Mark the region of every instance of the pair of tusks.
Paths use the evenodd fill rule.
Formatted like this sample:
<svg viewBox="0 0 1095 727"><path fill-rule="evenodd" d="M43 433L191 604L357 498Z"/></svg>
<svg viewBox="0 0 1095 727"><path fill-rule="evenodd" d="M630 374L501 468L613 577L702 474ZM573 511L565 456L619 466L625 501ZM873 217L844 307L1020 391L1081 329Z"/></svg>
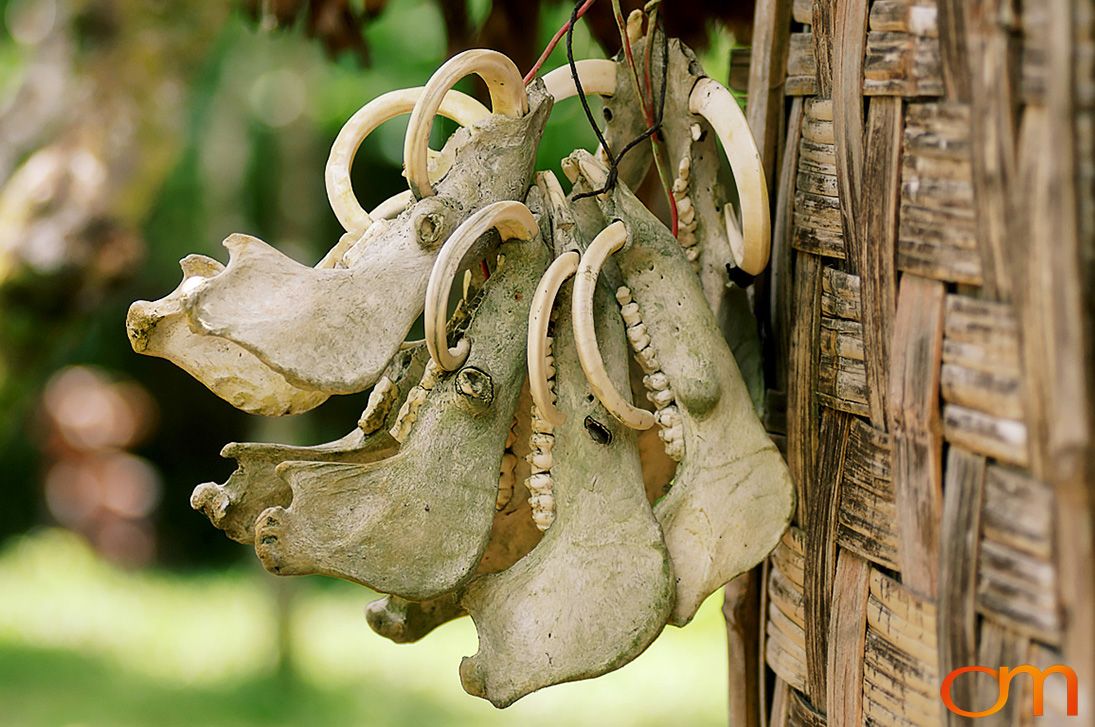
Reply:
<svg viewBox="0 0 1095 727"><path fill-rule="evenodd" d="M432 360L444 371L456 371L466 360L470 351L470 343L463 337L453 349L448 346L446 329L448 300L453 280L464 258L480 237L492 229L497 230L503 242L512 239L533 240L539 232L539 227L531 211L523 203L515 201L499 201L486 206L469 217L453 232L440 249L427 284L424 308L424 325L426 345Z"/></svg>
<svg viewBox="0 0 1095 727"><path fill-rule="evenodd" d="M425 86L392 91L375 98L356 112L341 129L332 146L325 170L326 190L334 213L346 231L359 235L372 224L374 219L394 216L416 199L434 195L434 190L428 176L429 140L434 116L439 114L463 126L469 126L485 119L493 112L513 116L523 115L528 109L527 95L516 67L507 56L492 50L474 49L458 54L441 66ZM365 138L383 123L406 113L411 114L404 146L404 160L409 189L385 201L370 214L362 208L353 191L350 174L354 156ZM474 72L486 82L491 95L492 111L471 97L452 89L456 82Z"/></svg>
<svg viewBox="0 0 1095 727"><path fill-rule="evenodd" d="M703 77L696 82L689 95L689 111L703 118L714 130L728 159L738 192L742 214L741 247L733 243L739 238L738 233L729 234L738 268L751 275L758 275L767 265L770 249L770 216L767 184L759 153L745 116L731 92L718 82L708 77ZM616 62L603 59L589 59L576 62L575 67L586 95L613 96L616 86ZM578 91L570 66L563 66L546 74L543 79L548 91L557 102L577 95ZM727 227L733 224L730 215L724 215Z"/></svg>
<svg viewBox="0 0 1095 727"><path fill-rule="evenodd" d="M347 232L360 234L372 224L374 217L382 219L394 212L398 214L411 200L409 190L384 201L371 215L362 208L353 191L350 175L353 160L360 146L368 135L385 122L412 111L423 96L426 87L416 87L387 92L369 102L355 113L344 125L334 141L325 169L326 190L334 214ZM464 126L470 125L487 117L491 112L474 99L457 91L449 91L438 105L436 112Z"/></svg>
<svg viewBox="0 0 1095 727"><path fill-rule="evenodd" d="M601 357L594 323L593 298L598 277L606 259L626 243L628 232L622 221L615 221L596 236L582 256L572 251L563 253L551 264L539 283L530 306L528 337L528 361L530 392L534 403L543 417L557 426L566 418L552 403L546 368L546 339L551 312L561 286L571 275L575 276L572 303L572 323L579 360L591 390L608 412L631 429L642 430L651 428L655 422L653 414L630 404L613 385Z"/></svg>

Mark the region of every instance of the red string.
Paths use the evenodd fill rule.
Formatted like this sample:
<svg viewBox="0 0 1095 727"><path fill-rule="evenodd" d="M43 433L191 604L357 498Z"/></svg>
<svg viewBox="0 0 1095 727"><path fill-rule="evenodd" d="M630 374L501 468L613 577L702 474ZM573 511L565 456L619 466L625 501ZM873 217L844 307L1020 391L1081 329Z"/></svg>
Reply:
<svg viewBox="0 0 1095 727"><path fill-rule="evenodd" d="M563 36L570 29L571 21L569 18L555 34L531 69L524 78L524 82L527 86L536 76L536 75ZM581 18L596 0L586 0L577 12L577 18Z"/></svg>

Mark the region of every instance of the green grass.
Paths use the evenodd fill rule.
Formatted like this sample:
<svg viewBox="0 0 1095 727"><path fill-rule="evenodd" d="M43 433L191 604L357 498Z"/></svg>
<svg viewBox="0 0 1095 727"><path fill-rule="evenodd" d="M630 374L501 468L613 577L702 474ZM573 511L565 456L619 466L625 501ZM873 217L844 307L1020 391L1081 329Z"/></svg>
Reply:
<svg viewBox="0 0 1095 727"><path fill-rule="evenodd" d="M687 629L670 628L637 661L603 678L545 689L501 712L462 691L457 672L460 657L475 652L476 636L469 618L452 622L415 645L394 645L370 632L361 611L373 594L353 585L321 579L275 579L254 566L191 574L119 570L97 559L77 537L60 531L44 531L16 540L0 552L0 725L84 725L605 725L722 724L725 719L725 645L718 596L711 598Z"/></svg>

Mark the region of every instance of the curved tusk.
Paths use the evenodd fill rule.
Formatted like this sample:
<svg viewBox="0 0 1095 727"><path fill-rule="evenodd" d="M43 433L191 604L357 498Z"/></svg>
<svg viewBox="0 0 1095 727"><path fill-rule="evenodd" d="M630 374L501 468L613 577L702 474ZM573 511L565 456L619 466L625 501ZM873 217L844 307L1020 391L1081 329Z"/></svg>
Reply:
<svg viewBox="0 0 1095 727"><path fill-rule="evenodd" d="M372 216L361 207L352 189L350 171L356 152L366 137L384 122L403 114L410 113L423 94L425 87L415 87L388 92L377 97L357 111L344 125L333 143L325 170L326 190L333 210L339 221L348 232L362 233L372 222ZM490 111L474 99L457 91L449 91L444 97L436 112L464 126L470 125L487 117Z"/></svg>
<svg viewBox="0 0 1095 727"><path fill-rule="evenodd" d="M393 219L401 213L414 202L413 196L409 190L404 190L382 202L369 213L369 216L374 219L387 220Z"/></svg>
<svg viewBox="0 0 1095 727"><path fill-rule="evenodd" d="M530 395L541 416L555 426L561 425L566 417L555 407L552 397L546 368L548 327L555 300L563 283L577 271L581 257L576 251L568 251L556 258L548 268L539 283L532 300L529 315L528 342L528 363Z"/></svg>
<svg viewBox="0 0 1095 727"><path fill-rule="evenodd" d="M576 62L575 66L585 95L613 96L616 88L616 62L606 59L584 59ZM578 92L569 64L555 69L542 77L548 93L558 102L576 96Z"/></svg>
<svg viewBox="0 0 1095 727"><path fill-rule="evenodd" d="M757 275L767 266L770 250L770 215L767 185L759 153L745 116L730 91L713 79L705 77L697 82L689 97L689 110L705 119L718 136L731 167L741 204L743 248L737 261L738 268L752 275Z"/></svg>
<svg viewBox="0 0 1095 727"><path fill-rule="evenodd" d="M573 293L572 318L575 342L580 363L592 391L609 413L625 425L633 429L642 430L651 428L656 421L651 412L633 406L620 394L610 380L600 353L595 328L593 310L593 298L597 280L605 260L624 245L627 240L627 229L621 221L615 221L594 238L583 255L576 276Z"/></svg>
<svg viewBox="0 0 1095 727"><path fill-rule="evenodd" d="M472 73L479 75L488 86L493 113L519 117L528 112L528 99L521 75L513 61L497 51L482 49L472 49L456 55L440 67L429 80L420 99L412 111L404 146L404 164L409 185L417 200L436 193L428 177L427 164L427 147L434 118L446 93L461 79Z"/></svg>
<svg viewBox="0 0 1095 727"><path fill-rule="evenodd" d="M515 238L532 241L539 232L539 227L530 210L523 203L512 201L500 201L482 208L457 228L441 248L428 281L424 306L424 323L426 344L433 361L445 371L453 371L459 368L467 358L470 346L467 339L462 339L455 348L449 349L446 334L447 307L452 280L466 254L481 236L494 227L504 241Z"/></svg>

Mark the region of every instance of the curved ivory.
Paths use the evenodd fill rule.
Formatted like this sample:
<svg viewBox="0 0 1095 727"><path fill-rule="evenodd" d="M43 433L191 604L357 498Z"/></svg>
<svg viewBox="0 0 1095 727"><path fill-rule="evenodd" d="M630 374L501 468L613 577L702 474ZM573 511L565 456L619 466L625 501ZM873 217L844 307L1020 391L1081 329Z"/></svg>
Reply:
<svg viewBox="0 0 1095 727"><path fill-rule="evenodd" d="M267 570L283 575L324 574L346 579L417 602L433 598L467 584L485 558L497 510L501 464L525 378L527 307L548 260L548 251L543 245L512 241L499 246L509 262L491 276L469 318L465 334L476 343L463 370L441 376L417 407L416 420L396 455L370 463L284 462L275 471L292 487L291 505L268 509L258 516L255 531L255 549Z"/></svg>
<svg viewBox="0 0 1095 727"><path fill-rule="evenodd" d="M529 110L528 97L520 73L512 60L497 51L482 49L472 49L456 55L440 67L429 80L411 114L404 145L404 164L409 185L417 200L436 194L428 175L428 142L434 117L438 112L448 91L461 79L472 73L479 75L487 85L490 94L493 113L517 117L523 116Z"/></svg>
<svg viewBox="0 0 1095 727"><path fill-rule="evenodd" d="M615 221L595 237L582 257L575 281L573 293L573 323L575 343L582 368L588 380L591 390L609 413L630 428L640 430L650 429L656 423L653 414L630 404L619 392L609 378L600 352L594 325L593 298L597 279L604 263L609 256L621 248L627 242L627 229L621 221Z"/></svg>
<svg viewBox="0 0 1095 727"><path fill-rule="evenodd" d="M384 122L412 111L423 94L425 87L416 87L388 92L374 99L353 114L341 129L332 146L325 170L325 184L331 208L346 231L360 233L373 223L371 216L362 208L353 191L350 176L354 156L364 139ZM468 126L485 118L491 113L476 100L458 91L449 91L442 96L436 112L464 126Z"/></svg>
<svg viewBox="0 0 1095 727"><path fill-rule="evenodd" d="M447 308L452 281L465 255L483 234L495 228L504 242L514 238L531 241L539 232L539 227L530 210L523 203L512 201L500 201L484 207L461 224L443 246L436 260L427 285L424 309L425 317L424 324L427 347L433 360L445 371L454 371L462 365L469 353L469 343L464 337L455 348L448 348L446 332Z"/></svg>
<svg viewBox="0 0 1095 727"><path fill-rule="evenodd" d="M376 206L370 214L372 219L389 220L393 219L409 207L414 201L413 196L408 189L390 197Z"/></svg>
<svg viewBox="0 0 1095 727"><path fill-rule="evenodd" d="M616 88L616 63L608 59L586 59L575 62L575 66L584 91L586 95L613 96ZM557 102L577 95L577 89L569 64L554 69L542 77L548 92Z"/></svg>
<svg viewBox="0 0 1095 727"><path fill-rule="evenodd" d="M669 623L686 625L707 596L763 559L778 542L794 511L794 489L787 466L759 419L737 365L692 268L677 240L622 182L597 200L606 218L623 220L632 234L629 242L613 259L639 310L651 352L675 397L678 420L668 425L683 435L683 455L667 494L654 506L672 559L676 588L676 602ZM589 152L579 151L574 154L595 164ZM598 183L582 176L582 190ZM581 172L589 165L577 164Z"/></svg>
<svg viewBox="0 0 1095 727"><path fill-rule="evenodd" d="M563 283L577 271L581 257L576 251L569 251L560 256L551 264L539 283L530 306L528 340L528 363L530 391L533 401L541 416L555 426L561 425L566 417L554 405L547 372L547 334L554 302Z"/></svg>
<svg viewBox="0 0 1095 727"><path fill-rule="evenodd" d="M758 150L744 114L730 91L713 79L705 77L697 82L689 97L689 110L693 113L702 116L715 131L727 156L738 192L742 213L742 249L734 249L739 268L752 275L758 275L767 265L770 249L770 215L767 185ZM737 234L730 234L730 239L735 241Z"/></svg>
<svg viewBox="0 0 1095 727"><path fill-rule="evenodd" d="M361 233L349 232L344 233L334 247L332 247L316 265L316 269L327 269L339 267L347 267L351 264L348 260L347 253L360 245L365 245L381 231L376 226L371 226ZM405 190L380 203L369 215L372 220L386 222L395 218L410 206L414 200L409 191Z"/></svg>
<svg viewBox="0 0 1095 727"><path fill-rule="evenodd" d="M661 532L646 500L637 434L613 418L591 393L582 371L567 318L571 313L569 299L559 300L554 345L558 402L568 417L552 434L549 468L557 517L538 545L527 555L503 571L472 580L461 602L473 619L478 637L477 653L460 661L460 678L465 691L503 707L540 688L565 682L597 677L631 662L661 632L673 606L673 574ZM628 384L628 356L623 324L611 291L615 286L608 275L600 279L593 312L604 342L603 354L608 375L623 388ZM600 230L596 229L577 233L579 246Z"/></svg>

